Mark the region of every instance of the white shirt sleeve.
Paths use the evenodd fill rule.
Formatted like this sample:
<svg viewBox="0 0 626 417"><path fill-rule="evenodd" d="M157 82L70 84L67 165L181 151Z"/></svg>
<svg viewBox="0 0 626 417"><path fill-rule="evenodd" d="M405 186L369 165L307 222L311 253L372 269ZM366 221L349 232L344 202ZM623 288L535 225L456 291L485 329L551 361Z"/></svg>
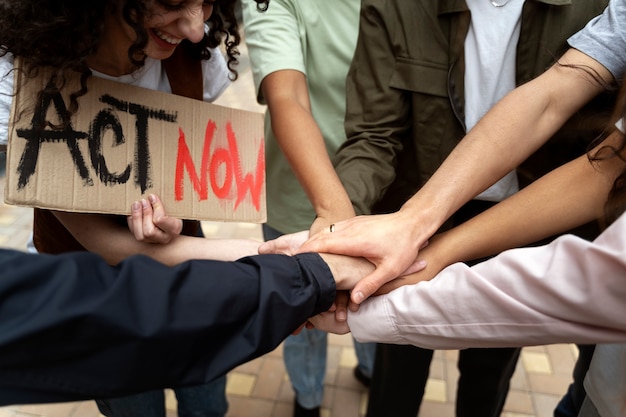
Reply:
<svg viewBox="0 0 626 417"><path fill-rule="evenodd" d="M518 346L558 343L626 343L626 214L622 216L592 243L571 235L562 236L546 246L511 250L471 268L461 263L450 266L430 281L399 288L386 295L373 298L363 303L358 313L349 313L348 322L355 339L363 342L374 341L398 344L409 344L435 349Z"/></svg>

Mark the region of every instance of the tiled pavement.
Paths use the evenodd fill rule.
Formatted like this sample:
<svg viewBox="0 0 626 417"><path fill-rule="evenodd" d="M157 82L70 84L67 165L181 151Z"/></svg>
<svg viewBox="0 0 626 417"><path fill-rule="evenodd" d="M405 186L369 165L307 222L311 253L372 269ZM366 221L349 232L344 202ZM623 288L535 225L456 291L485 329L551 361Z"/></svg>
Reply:
<svg viewBox="0 0 626 417"><path fill-rule="evenodd" d="M555 405L571 380L571 372L578 352L574 345L552 345L548 346L524 348L512 381L502 417L551 417ZM282 346L273 352L239 367L228 374L227 392L230 405L227 417L291 417L293 394L283 365ZM328 366L325 383L325 395L321 417L359 417L364 415L367 398L366 391L351 375L356 361L350 337L330 335L328 351ZM452 417L454 413L455 392L458 375L456 365L457 351L437 351L433 360L425 397L419 417ZM100 414L92 401L72 403L0 407L0 417L96 417ZM32 209L1 204L0 209L0 246L23 250L30 234ZM264 111L255 102L247 56L243 47L241 59L240 78L220 99L219 104L255 111ZM209 237L249 237L261 240L260 225L235 223L203 222L203 229ZM167 403L168 417L176 417L176 406L173 394L168 392ZM4 178L0 176L0 187L4 190Z"/></svg>

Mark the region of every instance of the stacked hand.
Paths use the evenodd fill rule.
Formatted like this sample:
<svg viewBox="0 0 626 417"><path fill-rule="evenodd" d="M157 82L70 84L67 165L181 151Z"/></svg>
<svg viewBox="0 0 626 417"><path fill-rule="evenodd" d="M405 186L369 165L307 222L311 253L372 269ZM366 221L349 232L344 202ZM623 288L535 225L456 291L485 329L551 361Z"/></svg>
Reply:
<svg viewBox="0 0 626 417"><path fill-rule="evenodd" d="M385 283L399 276L414 272L424 268L425 263L417 261L416 256L425 243L412 240L412 233L407 233L406 225L411 223L402 218L403 212L397 212L392 214L369 216L360 216L336 223L332 231L318 233L301 246L300 252L310 251L334 253L367 258L377 268L357 283L351 294L351 300L355 303L359 304L377 291Z"/></svg>

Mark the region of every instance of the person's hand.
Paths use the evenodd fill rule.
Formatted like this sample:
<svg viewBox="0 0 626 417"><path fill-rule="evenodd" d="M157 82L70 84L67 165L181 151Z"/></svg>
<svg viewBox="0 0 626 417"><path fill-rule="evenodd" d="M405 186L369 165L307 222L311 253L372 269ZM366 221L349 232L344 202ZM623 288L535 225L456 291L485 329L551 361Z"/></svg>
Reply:
<svg viewBox="0 0 626 417"><path fill-rule="evenodd" d="M309 236L308 230L294 233L282 235L276 239L262 243L259 247L259 254L278 254L295 255L302 244Z"/></svg>
<svg viewBox="0 0 626 417"><path fill-rule="evenodd" d="M358 304L373 294L385 283L397 277L421 270L425 267L425 262L417 260L418 251L428 242L416 240L413 236L419 234L413 231L413 220L400 211L392 214L369 216L360 216L336 223L330 226L328 230L322 231L313 236L301 246L298 252L319 252L339 254L365 258L375 265L375 269L356 284L351 294L352 301Z"/></svg>
<svg viewBox="0 0 626 417"><path fill-rule="evenodd" d="M138 241L153 243L167 244L171 241L173 237L180 235L183 225L182 220L172 217L166 215L165 209L160 199L152 193L148 198L132 203L131 208L131 215L127 217L128 228Z"/></svg>
<svg viewBox="0 0 626 417"><path fill-rule="evenodd" d="M359 305L354 303L350 300L350 296L349 291L341 290L343 291L337 291L334 303L329 311L335 313L335 319L338 321L347 321L347 312L349 308L352 311L358 311Z"/></svg>
<svg viewBox="0 0 626 417"><path fill-rule="evenodd" d="M320 255L327 264L333 275L336 285L337 290L351 290L364 277L370 274L374 269L374 265L365 259L342 255L322 253Z"/></svg>
<svg viewBox="0 0 626 417"><path fill-rule="evenodd" d="M453 244L454 240L446 239L452 236L445 232L431 237L428 245L420 250L419 257L427 265L422 269L410 274L401 276L384 284L381 288L376 291L375 295L385 294L395 289L405 285L412 285L422 281L427 281L432 279L446 267L456 262L466 260L458 257L459 255L456 250L457 245ZM462 246L466 247L467 239L460 239Z"/></svg>
<svg viewBox="0 0 626 417"><path fill-rule="evenodd" d="M316 217L309 229L309 236L313 236L318 233L323 231L328 230L329 226L332 222L331 222L326 218L322 216L316 216Z"/></svg>
<svg viewBox="0 0 626 417"><path fill-rule="evenodd" d="M327 311L310 318L307 323L308 327L311 328L313 327L319 330L324 331L330 333L341 334L345 334L350 332L347 320L341 321L336 320L335 312Z"/></svg>
<svg viewBox="0 0 626 417"><path fill-rule="evenodd" d="M317 214L315 219L310 227L309 232L310 236L313 236L320 232L326 231L332 223L337 223L340 221L352 218L356 215L349 199L346 194L347 204L342 205L339 207L335 207L331 212L321 211Z"/></svg>

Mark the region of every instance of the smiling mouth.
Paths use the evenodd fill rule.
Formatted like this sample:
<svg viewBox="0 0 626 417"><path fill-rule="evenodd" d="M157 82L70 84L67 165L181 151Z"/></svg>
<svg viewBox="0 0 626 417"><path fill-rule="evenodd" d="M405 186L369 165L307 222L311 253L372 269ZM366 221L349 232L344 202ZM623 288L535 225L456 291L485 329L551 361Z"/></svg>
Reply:
<svg viewBox="0 0 626 417"><path fill-rule="evenodd" d="M183 39L178 38L174 38L159 30L155 28L152 29L153 33L161 40L169 44L174 46L179 44Z"/></svg>

